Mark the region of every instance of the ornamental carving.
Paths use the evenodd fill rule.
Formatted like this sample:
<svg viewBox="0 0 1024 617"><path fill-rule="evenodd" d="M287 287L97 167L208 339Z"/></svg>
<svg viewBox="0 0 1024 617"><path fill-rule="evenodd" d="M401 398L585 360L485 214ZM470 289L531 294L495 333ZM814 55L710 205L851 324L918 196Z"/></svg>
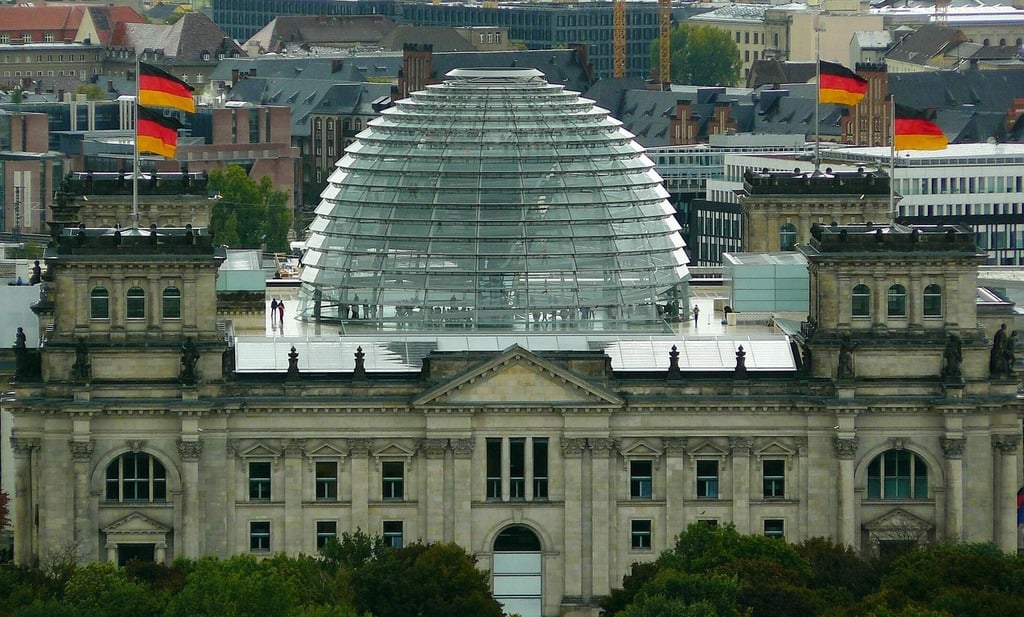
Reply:
<svg viewBox="0 0 1024 617"><path fill-rule="evenodd" d="M1020 436L1011 434L1005 434L1001 435L992 435L992 444L1002 455L1010 455L1016 453L1018 447L1020 442Z"/></svg>
<svg viewBox="0 0 1024 617"><path fill-rule="evenodd" d="M72 459L75 462L90 462L95 446L94 441L90 440L88 441L70 441L69 446Z"/></svg>
<svg viewBox="0 0 1024 617"><path fill-rule="evenodd" d="M467 458L471 457L474 449L474 443L473 439L467 438L460 438L458 439L451 439L449 442L452 450L456 458Z"/></svg>
<svg viewBox="0 0 1024 617"><path fill-rule="evenodd" d="M752 438L742 437L729 437L729 444L731 449L734 454L745 455L750 455L754 442Z"/></svg>
<svg viewBox="0 0 1024 617"><path fill-rule="evenodd" d="M199 460L202 449L203 443L201 440L179 440L177 446L179 456L183 462L196 462Z"/></svg>
<svg viewBox="0 0 1024 617"><path fill-rule="evenodd" d="M610 455L613 451L617 449L616 440L608 438L591 438L587 440L594 456L606 457Z"/></svg>
<svg viewBox="0 0 1024 617"><path fill-rule="evenodd" d="M833 445L838 457L842 459L852 459L856 454L858 446L858 440L855 438L845 438L833 437Z"/></svg>
<svg viewBox="0 0 1024 617"><path fill-rule="evenodd" d="M563 457L568 458L576 458L581 457L583 453L588 447L587 438L563 438L561 441L561 445Z"/></svg>
<svg viewBox="0 0 1024 617"><path fill-rule="evenodd" d="M427 458L442 458L448 446L448 440L441 438L428 438L422 440L420 443L420 449L423 451Z"/></svg>
<svg viewBox="0 0 1024 617"><path fill-rule="evenodd" d="M960 459L963 455L966 444L966 439L962 438L940 438L940 443L945 457L951 459Z"/></svg>
<svg viewBox="0 0 1024 617"><path fill-rule="evenodd" d="M297 457L305 455L305 449L306 439L292 438L284 441L283 446L283 452L285 456Z"/></svg>
<svg viewBox="0 0 1024 617"><path fill-rule="evenodd" d="M686 439L677 437L662 438L663 448L666 454L676 456L682 456L686 454Z"/></svg>
<svg viewBox="0 0 1024 617"><path fill-rule="evenodd" d="M126 443L130 450L134 453L138 453L144 449L146 444L146 440L128 440Z"/></svg>
<svg viewBox="0 0 1024 617"><path fill-rule="evenodd" d="M18 438L12 437L10 441L14 455L19 456L26 456L30 455L32 450L38 450L41 446L41 438Z"/></svg>
<svg viewBox="0 0 1024 617"><path fill-rule="evenodd" d="M354 438L348 440L351 456L368 456L372 445L372 440L365 438Z"/></svg>

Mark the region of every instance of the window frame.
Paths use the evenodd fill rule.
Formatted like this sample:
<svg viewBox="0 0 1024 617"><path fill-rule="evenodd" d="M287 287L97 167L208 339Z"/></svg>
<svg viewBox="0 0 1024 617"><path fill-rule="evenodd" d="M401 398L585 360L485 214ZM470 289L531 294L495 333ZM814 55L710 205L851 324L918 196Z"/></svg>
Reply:
<svg viewBox="0 0 1024 617"><path fill-rule="evenodd" d="M502 466L501 462L502 438L487 438L485 443L486 469L486 486L485 495L487 500L501 500L502 496Z"/></svg>
<svg viewBox="0 0 1024 617"><path fill-rule="evenodd" d="M919 454L907 449L892 448L880 453L869 462L866 471L866 491L867 499L875 501L916 501L929 500L930 485L928 464ZM894 465L896 470L891 471Z"/></svg>
<svg viewBox="0 0 1024 617"><path fill-rule="evenodd" d="M526 437L514 437L509 439L509 496L510 500L514 500L521 501L526 499Z"/></svg>
<svg viewBox="0 0 1024 617"><path fill-rule="evenodd" d="M630 522L630 548L634 551L653 551L653 524L652 519L643 518L641 519L632 519Z"/></svg>
<svg viewBox="0 0 1024 617"><path fill-rule="evenodd" d="M937 284L933 283L925 286L922 295L922 316L927 319L939 318L943 317L943 295L941 286Z"/></svg>
<svg viewBox="0 0 1024 617"><path fill-rule="evenodd" d="M149 452L125 452L111 460L105 471L104 490L105 502L110 503L165 503L167 499L167 471L162 462ZM140 469L138 464L145 460L145 469ZM127 492L131 492L135 496L125 497ZM145 492L145 497L139 497L140 492ZM130 469L125 465L131 461Z"/></svg>
<svg viewBox="0 0 1024 617"><path fill-rule="evenodd" d="M164 320L175 320L180 321L182 317L182 297L180 289L173 285L166 286L161 295L161 315Z"/></svg>
<svg viewBox="0 0 1024 617"><path fill-rule="evenodd" d="M907 318L907 293L905 285L894 283L888 288L886 300L887 312L887 317L903 319Z"/></svg>
<svg viewBox="0 0 1024 617"><path fill-rule="evenodd" d="M635 500L653 500L653 477L654 461L650 459L631 459L629 463L630 489L630 499Z"/></svg>
<svg viewBox="0 0 1024 617"><path fill-rule="evenodd" d="M798 230L796 225L790 222L785 222L779 226L779 250L785 252L793 252L797 243L797 234Z"/></svg>
<svg viewBox="0 0 1024 617"><path fill-rule="evenodd" d="M780 499L785 499L786 481L786 465L787 461L783 459L772 458L761 460L762 472L762 480L763 498L775 500ZM773 468L769 474L769 465ZM777 465L780 469L774 469Z"/></svg>
<svg viewBox="0 0 1024 617"><path fill-rule="evenodd" d="M719 499L720 491L720 470L721 468L719 459L696 459L696 497L699 499ZM714 474L709 474L706 465L714 465ZM702 466L705 467L704 472L700 471Z"/></svg>
<svg viewBox="0 0 1024 617"><path fill-rule="evenodd" d="M249 534L250 552L263 553L269 553L271 550L271 522L267 520L260 520L256 521L250 521L249 526Z"/></svg>
<svg viewBox="0 0 1024 617"><path fill-rule="evenodd" d="M549 461L550 457L549 444L549 439L545 437L532 437L533 471L533 500L544 500L548 499L549 484Z"/></svg>
<svg viewBox="0 0 1024 617"><path fill-rule="evenodd" d="M386 546L393 548L402 548L404 545L404 521L400 520L384 520L382 523L382 537Z"/></svg>
<svg viewBox="0 0 1024 617"><path fill-rule="evenodd" d="M782 539L785 539L785 519L764 519L762 525L763 535L767 537Z"/></svg>
<svg viewBox="0 0 1024 617"><path fill-rule="evenodd" d="M871 316L871 290L869 286L860 282L851 289L851 318L866 318Z"/></svg>
<svg viewBox="0 0 1024 617"><path fill-rule="evenodd" d="M127 320L134 321L144 320L146 316L145 300L146 296L145 291L141 286L133 285L125 292L125 316Z"/></svg>
<svg viewBox="0 0 1024 617"><path fill-rule="evenodd" d="M248 491L248 497L250 502L267 502L271 501L273 493L273 467L272 462L264 460L250 460L247 465ZM256 465L266 469L266 475L255 475L255 469Z"/></svg>
<svg viewBox="0 0 1024 617"><path fill-rule="evenodd" d="M337 461L320 459L313 462L314 474L314 499L319 502L330 501L338 501L339 485L339 466ZM321 475L321 466L331 466L332 470L329 475Z"/></svg>
<svg viewBox="0 0 1024 617"><path fill-rule="evenodd" d="M405 480L405 462L398 460L383 460L381 463L381 498L385 501L405 501L405 496L404 486ZM394 469L396 465L401 470L400 474L396 475L387 471L389 468Z"/></svg>
<svg viewBox="0 0 1024 617"><path fill-rule="evenodd" d="M325 547L331 538L337 539L338 535L338 524L336 520L317 520L315 523L315 541L317 551L322 551Z"/></svg>
<svg viewBox="0 0 1024 617"><path fill-rule="evenodd" d="M90 320L110 320L110 294L108 289L101 285L96 285L90 292ZM102 311L96 310L102 306Z"/></svg>

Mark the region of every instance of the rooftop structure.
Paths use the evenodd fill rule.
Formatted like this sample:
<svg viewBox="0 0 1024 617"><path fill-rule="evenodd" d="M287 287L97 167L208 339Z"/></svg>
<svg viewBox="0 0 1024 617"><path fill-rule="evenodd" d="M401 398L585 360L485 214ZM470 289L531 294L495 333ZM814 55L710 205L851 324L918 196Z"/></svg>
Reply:
<svg viewBox="0 0 1024 617"><path fill-rule="evenodd" d="M681 294L679 284L688 279L687 260L672 206L651 161L619 122L578 94L547 82L537 69L455 69L443 84L432 85L386 110L346 150L324 192L307 244L300 311L305 320L337 320L358 328L528 328L544 321L557 321L565 327L660 329L658 304Z"/></svg>

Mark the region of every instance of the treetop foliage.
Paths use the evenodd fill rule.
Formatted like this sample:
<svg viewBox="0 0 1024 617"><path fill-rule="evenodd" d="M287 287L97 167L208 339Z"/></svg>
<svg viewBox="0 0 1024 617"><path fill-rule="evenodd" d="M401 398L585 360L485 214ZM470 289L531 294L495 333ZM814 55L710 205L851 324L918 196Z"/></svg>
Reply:
<svg viewBox="0 0 1024 617"><path fill-rule="evenodd" d="M670 66L672 83L705 86L735 86L738 82L742 65L740 51L728 32L711 26L682 23L670 31ZM652 42L650 52L651 66L659 66L660 39L656 39Z"/></svg>
<svg viewBox="0 0 1024 617"><path fill-rule="evenodd" d="M288 234L292 221L291 211L287 207L288 195L286 191L276 189L268 176L263 176L257 181L250 179L245 169L237 164L210 171L208 187L219 195L211 214L211 227L217 241L233 248L260 248L264 243L267 251L282 252L288 251Z"/></svg>

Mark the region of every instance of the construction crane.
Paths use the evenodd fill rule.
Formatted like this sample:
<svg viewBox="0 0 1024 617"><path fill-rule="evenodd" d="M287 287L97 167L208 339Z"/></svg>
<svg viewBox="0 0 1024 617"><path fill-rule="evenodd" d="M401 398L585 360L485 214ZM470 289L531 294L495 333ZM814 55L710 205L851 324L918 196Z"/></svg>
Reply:
<svg viewBox="0 0 1024 617"><path fill-rule="evenodd" d="M659 48L659 62L657 79L664 86L671 82L670 69L671 48L670 38L671 16L671 0L658 0ZM618 78L626 77L626 0L614 0L613 9L613 77Z"/></svg>

